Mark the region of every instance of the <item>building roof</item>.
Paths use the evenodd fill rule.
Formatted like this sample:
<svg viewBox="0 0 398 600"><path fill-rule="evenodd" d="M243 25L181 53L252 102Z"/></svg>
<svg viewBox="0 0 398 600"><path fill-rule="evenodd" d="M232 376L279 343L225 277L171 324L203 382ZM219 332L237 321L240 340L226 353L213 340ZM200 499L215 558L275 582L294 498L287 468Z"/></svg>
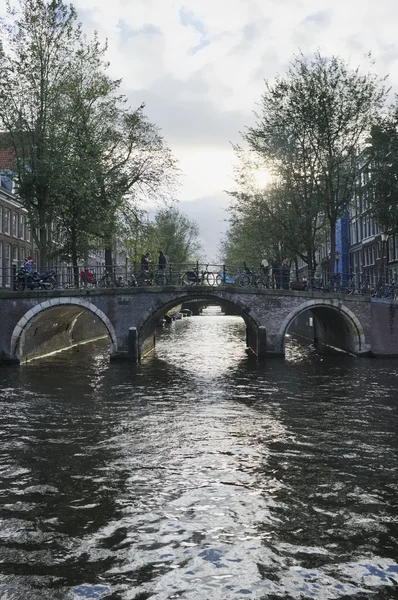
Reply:
<svg viewBox="0 0 398 600"><path fill-rule="evenodd" d="M10 145L7 146L7 133L3 132L0 132L0 170L13 170L15 162L15 155L14 151Z"/></svg>

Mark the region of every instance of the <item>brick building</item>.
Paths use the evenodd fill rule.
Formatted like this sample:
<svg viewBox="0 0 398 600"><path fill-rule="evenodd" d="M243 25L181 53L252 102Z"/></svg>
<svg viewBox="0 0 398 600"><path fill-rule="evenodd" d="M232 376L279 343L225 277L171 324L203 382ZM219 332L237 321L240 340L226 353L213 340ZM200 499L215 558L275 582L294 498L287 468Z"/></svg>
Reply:
<svg viewBox="0 0 398 600"><path fill-rule="evenodd" d="M8 149L4 149L0 148L0 288L8 288L12 287L13 277L13 273L18 266L23 263L26 257L30 255L34 257L36 265L39 263L39 256L32 238L32 233L28 223L27 212L13 192L13 184L12 180L9 176L12 171L13 165L13 153Z"/></svg>

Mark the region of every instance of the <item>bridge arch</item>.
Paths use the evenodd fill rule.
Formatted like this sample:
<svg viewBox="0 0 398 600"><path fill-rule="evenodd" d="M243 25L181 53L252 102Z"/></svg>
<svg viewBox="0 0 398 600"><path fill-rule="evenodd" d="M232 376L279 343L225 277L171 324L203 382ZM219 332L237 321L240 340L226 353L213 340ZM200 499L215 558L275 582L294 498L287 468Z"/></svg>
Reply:
<svg viewBox="0 0 398 600"><path fill-rule="evenodd" d="M336 347L354 354L365 354L369 352L369 346L366 342L364 329L356 315L346 306L339 300L326 299L313 299L305 302L294 308L287 316L280 325L279 334L281 342L281 353L284 354L285 350L285 337L289 328L296 319L305 312L310 311L315 318L318 328L315 327L315 339L323 344Z"/></svg>
<svg viewBox="0 0 398 600"><path fill-rule="evenodd" d="M252 309L249 302L244 302L241 298L237 298L232 295L225 292L217 292L213 290L203 290L188 288L188 290L175 295L172 299L159 299L153 304L148 307L142 314L137 325L139 340L139 359L152 351L155 345L155 335L156 325L165 313L172 308L177 305L194 300L204 301L212 304L231 309L231 313L241 317L244 321L246 325L246 341L247 347L251 349L253 353L260 357L265 353L266 343L266 334L265 327L260 325L255 317L252 313Z"/></svg>
<svg viewBox="0 0 398 600"><path fill-rule="evenodd" d="M11 338L10 351L11 358L19 361L24 355L25 336L34 323L40 323L40 319L45 313L54 314L59 317L62 313L67 316L70 322L66 323L65 331L72 333L77 320L81 314L87 311L99 320L105 328L109 338L111 355L117 353L117 338L115 330L111 322L104 312L102 311L92 303L82 298L66 297L60 298L51 298L32 307L18 322L14 328ZM71 309L68 314L68 307Z"/></svg>

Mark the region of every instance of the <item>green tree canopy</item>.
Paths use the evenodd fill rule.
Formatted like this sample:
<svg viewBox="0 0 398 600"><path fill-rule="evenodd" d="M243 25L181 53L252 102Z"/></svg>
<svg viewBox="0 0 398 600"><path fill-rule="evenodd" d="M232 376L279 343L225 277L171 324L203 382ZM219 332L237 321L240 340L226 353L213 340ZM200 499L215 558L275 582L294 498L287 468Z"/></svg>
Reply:
<svg viewBox="0 0 398 600"><path fill-rule="evenodd" d="M396 104L392 109L390 115L373 127L369 141L370 145L364 153L368 163L371 177L365 193L371 193L372 209L382 230L389 234L398 233L398 99Z"/></svg>
<svg viewBox="0 0 398 600"><path fill-rule="evenodd" d="M314 256L317 234L326 222L330 237L331 261L335 253L336 223L353 197L358 170L358 150L364 142L385 103L386 91L382 80L373 74L363 74L359 68L353 69L338 56L324 57L318 51L312 59L308 59L301 54L294 58L285 76L277 76L273 82L266 82L255 124L243 134L252 162L267 167L273 174L276 182L272 190L264 194L263 210L274 216L274 224L278 222L285 232L290 228L290 235L285 236L296 248L295 252L311 265ZM235 209L248 213L253 200L253 192L247 184L245 161L241 163L238 179L238 190L234 192Z"/></svg>
<svg viewBox="0 0 398 600"><path fill-rule="evenodd" d="M75 263L83 255L93 235L104 237L108 250L107 263L112 264L111 243L116 230L117 210L137 210L138 203L148 197L159 202L172 199L177 171L176 163L159 130L144 114L144 104L134 110L128 107L127 100L119 91L120 81L114 81L107 75L105 57L106 47L101 47L96 36L90 42L83 36L74 8L59 0L18 0L15 5L8 4L8 19L1 22L2 44L0 48L0 128L7 130L16 158L15 170L19 195L27 209L43 264L52 250ZM60 232L56 248L51 249L51 232L55 223Z"/></svg>
<svg viewBox="0 0 398 600"><path fill-rule="evenodd" d="M124 242L130 249L130 258L133 263L139 263L142 254L147 251L151 252L152 260L156 262L159 250L163 251L167 258L169 264L183 264L198 260L200 256L201 248L199 227L195 221L190 219L175 207L168 207L157 211L151 221L143 215L130 218L124 221Z"/></svg>

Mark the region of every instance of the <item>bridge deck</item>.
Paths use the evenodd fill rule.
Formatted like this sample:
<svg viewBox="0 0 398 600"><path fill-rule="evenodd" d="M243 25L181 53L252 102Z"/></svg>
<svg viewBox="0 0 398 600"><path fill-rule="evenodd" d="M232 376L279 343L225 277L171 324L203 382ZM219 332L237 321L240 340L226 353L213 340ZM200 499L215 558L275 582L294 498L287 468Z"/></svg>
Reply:
<svg viewBox="0 0 398 600"><path fill-rule="evenodd" d="M249 296L284 297L293 297L305 299L344 299L344 302L350 301L361 302L370 302L371 296L334 294L328 292L288 290L260 288L246 288L238 286L224 285L214 287L206 285L199 286L172 285L160 287L151 286L106 288L56 289L52 291L44 290L31 290L22 291L0 290L0 299L36 298L41 300L46 298L69 297L84 297L125 295L130 296L144 294L156 294L179 293L186 296L198 297L202 294L208 297L211 296L217 297L220 293L224 293Z"/></svg>

